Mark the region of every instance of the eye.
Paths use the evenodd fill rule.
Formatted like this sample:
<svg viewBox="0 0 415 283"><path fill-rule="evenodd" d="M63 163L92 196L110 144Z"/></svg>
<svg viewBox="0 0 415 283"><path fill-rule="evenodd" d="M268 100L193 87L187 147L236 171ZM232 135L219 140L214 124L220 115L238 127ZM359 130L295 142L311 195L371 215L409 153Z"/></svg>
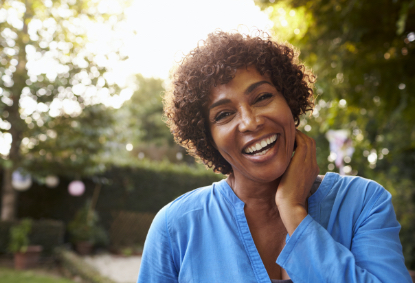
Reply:
<svg viewBox="0 0 415 283"><path fill-rule="evenodd" d="M231 115L233 113L229 112L221 112L214 118L215 122L219 121Z"/></svg>
<svg viewBox="0 0 415 283"><path fill-rule="evenodd" d="M256 102L260 102L267 99L271 98L273 95L270 93L266 93L262 95L254 102L258 103Z"/></svg>

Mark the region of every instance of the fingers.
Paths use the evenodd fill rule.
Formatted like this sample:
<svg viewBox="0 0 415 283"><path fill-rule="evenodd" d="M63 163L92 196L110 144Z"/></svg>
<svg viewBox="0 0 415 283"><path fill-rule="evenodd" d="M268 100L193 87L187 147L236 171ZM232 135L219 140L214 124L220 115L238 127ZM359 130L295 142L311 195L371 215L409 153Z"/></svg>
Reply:
<svg viewBox="0 0 415 283"><path fill-rule="evenodd" d="M306 155L307 151L307 144L303 134L298 130L296 130L295 137L295 141L297 145L296 152L295 154L299 156L301 155L303 158L301 159L304 159Z"/></svg>
<svg viewBox="0 0 415 283"><path fill-rule="evenodd" d="M295 138L297 145L296 154L296 156L298 151L298 157L302 157L300 158L304 161L308 159L311 159L310 152L312 146L310 143L310 138L297 129Z"/></svg>
<svg viewBox="0 0 415 283"><path fill-rule="evenodd" d="M296 137L295 137L297 144L297 146L296 155L298 151L302 161L306 163L312 163L307 165L311 166L312 168L316 173L317 176L319 172L319 168L317 164L316 151L316 143L314 139L310 137L298 130L296 130Z"/></svg>
<svg viewBox="0 0 415 283"><path fill-rule="evenodd" d="M305 204L307 196L308 196L311 188L319 172L319 169L317 165L316 154L316 144L314 140L296 129L295 138L297 145L295 153L290 162L288 167L283 176L279 184L275 199L276 203L278 207L283 207L287 205L298 204Z"/></svg>

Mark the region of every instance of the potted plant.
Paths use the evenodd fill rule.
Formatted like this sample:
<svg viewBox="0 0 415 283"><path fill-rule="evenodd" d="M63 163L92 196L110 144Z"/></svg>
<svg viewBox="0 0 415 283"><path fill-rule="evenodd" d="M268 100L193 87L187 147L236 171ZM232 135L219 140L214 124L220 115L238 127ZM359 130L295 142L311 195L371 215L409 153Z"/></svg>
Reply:
<svg viewBox="0 0 415 283"><path fill-rule="evenodd" d="M88 203L76 213L74 218L68 225L68 231L70 235L70 239L76 250L79 254L83 255L90 254L94 245L106 245L108 242L108 238L106 233L104 229L98 224L99 220L97 213L91 209L89 203Z"/></svg>
<svg viewBox="0 0 415 283"><path fill-rule="evenodd" d="M32 220L28 219L23 219L17 224L12 226L10 230L9 246L8 247L10 252L14 253L14 263L15 269L26 269L36 267L39 261L40 255L42 251L42 246L32 245L29 244L29 235L31 231L32 227Z"/></svg>

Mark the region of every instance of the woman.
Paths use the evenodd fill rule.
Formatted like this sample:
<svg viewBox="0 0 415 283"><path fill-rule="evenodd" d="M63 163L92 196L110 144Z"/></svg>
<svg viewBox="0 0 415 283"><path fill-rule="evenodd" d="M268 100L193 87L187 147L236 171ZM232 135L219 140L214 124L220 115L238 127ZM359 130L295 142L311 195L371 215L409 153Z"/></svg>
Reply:
<svg viewBox="0 0 415 283"><path fill-rule="evenodd" d="M204 45L199 46L186 56L174 74L171 92L167 93L165 99L165 112L168 124L177 142L214 171L227 175L226 179L183 195L164 207L155 217L146 240L138 282L385 282L412 282L405 267L398 235L400 227L393 210L390 194L375 182L357 177L343 177L333 173L318 177L319 169L316 162L316 149L314 140L297 130L300 115L312 109L314 75L297 62L298 56L292 48L272 41L267 37L252 37L218 31L210 35Z"/></svg>

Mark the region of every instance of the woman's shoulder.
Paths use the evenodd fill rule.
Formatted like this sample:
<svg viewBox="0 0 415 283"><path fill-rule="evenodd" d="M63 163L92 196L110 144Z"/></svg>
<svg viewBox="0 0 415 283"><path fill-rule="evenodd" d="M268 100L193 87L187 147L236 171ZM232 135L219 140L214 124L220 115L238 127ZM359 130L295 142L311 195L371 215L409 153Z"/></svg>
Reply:
<svg viewBox="0 0 415 283"><path fill-rule="evenodd" d="M372 215L382 211L385 213L393 210L393 206L391 200L391 194L375 181L361 177L355 176L342 176L336 173L326 173L318 189L309 199L309 212L323 227L332 229L336 225L353 227L353 232Z"/></svg>
<svg viewBox="0 0 415 283"><path fill-rule="evenodd" d="M340 175L336 173L329 172L324 175L319 175L316 180L315 185L318 184L318 189L323 195L330 194L352 194L367 195L388 193L380 184L375 181L365 178L358 176L348 176Z"/></svg>
<svg viewBox="0 0 415 283"><path fill-rule="evenodd" d="M218 196L217 187L221 186L224 180L212 183L211 185L206 186L197 188L182 195L178 197L171 202L164 206L160 211L164 211L169 217L174 218L179 217L184 214L194 211L204 209L208 203L217 200Z"/></svg>
<svg viewBox="0 0 415 283"><path fill-rule="evenodd" d="M391 194L379 184L372 180L357 176L342 176L336 173L332 173L330 172L325 175L318 189L313 197L316 202L326 207L338 208L344 211L355 211L358 215L364 212L368 213L380 203L390 203L391 198Z"/></svg>
<svg viewBox="0 0 415 283"><path fill-rule="evenodd" d="M220 195L218 188L222 185L221 181L208 186L198 188L182 195L166 205L158 212L153 220L150 231L155 231L169 237L173 235L184 237L189 234L194 227L202 225L204 224L202 222L216 217L218 209L225 209L222 204L225 203Z"/></svg>

